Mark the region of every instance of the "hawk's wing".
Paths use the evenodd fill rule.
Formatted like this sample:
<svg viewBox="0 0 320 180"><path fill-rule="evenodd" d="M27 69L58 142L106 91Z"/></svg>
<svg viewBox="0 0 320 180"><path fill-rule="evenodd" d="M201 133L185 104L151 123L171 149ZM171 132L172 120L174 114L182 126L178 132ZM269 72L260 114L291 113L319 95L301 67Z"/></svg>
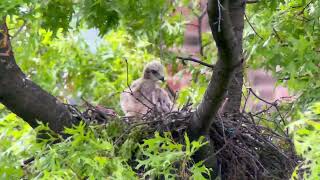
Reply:
<svg viewBox="0 0 320 180"><path fill-rule="evenodd" d="M170 98L168 94L164 89L160 88L156 88L152 93L152 100L154 104L155 104L158 111L166 113L171 111L173 107L173 103Z"/></svg>
<svg viewBox="0 0 320 180"><path fill-rule="evenodd" d="M142 92L140 91L145 91L143 87L142 89L143 84L143 80L139 79L135 81L134 81L131 86L122 93L121 92L120 101L120 105L126 116L140 116L146 113L147 113L148 109L153 107L150 102L151 102L151 93Z"/></svg>

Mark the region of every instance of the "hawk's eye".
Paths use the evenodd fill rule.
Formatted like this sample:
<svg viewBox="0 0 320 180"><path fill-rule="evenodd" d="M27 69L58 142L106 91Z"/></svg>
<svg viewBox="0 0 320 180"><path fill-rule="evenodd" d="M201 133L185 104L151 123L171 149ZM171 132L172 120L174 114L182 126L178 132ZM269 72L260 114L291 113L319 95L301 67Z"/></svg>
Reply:
<svg viewBox="0 0 320 180"><path fill-rule="evenodd" d="M151 73L156 74L158 72L155 70L151 70Z"/></svg>

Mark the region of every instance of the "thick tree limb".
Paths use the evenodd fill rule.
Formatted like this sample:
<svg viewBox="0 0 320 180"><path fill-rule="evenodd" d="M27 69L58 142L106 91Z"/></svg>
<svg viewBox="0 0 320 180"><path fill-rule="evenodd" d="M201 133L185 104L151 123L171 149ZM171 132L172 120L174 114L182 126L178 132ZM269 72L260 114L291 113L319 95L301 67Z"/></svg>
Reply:
<svg viewBox="0 0 320 180"><path fill-rule="evenodd" d="M177 56L177 60L178 59L182 60L183 64L186 64L184 63L185 59L187 61L197 62L196 63L203 65L212 69L214 68L214 65L209 64L197 59L190 57L183 57Z"/></svg>
<svg viewBox="0 0 320 180"><path fill-rule="evenodd" d="M201 102L191 118L191 122L189 126L188 131L190 137L193 141L201 136L208 136L209 130L223 103L228 91L228 102L224 105L228 112L236 109L240 110L242 79L242 64L243 60L242 55L242 35L244 20L244 13L245 1L239 0L208 0L208 9L209 23L218 51L218 60L214 67L211 79ZM197 162L210 157L210 160L205 161L205 166L215 169L210 179L215 179L218 167L216 158L214 154L215 149L213 144L211 141L210 146L206 146L202 148L194 155L193 159Z"/></svg>
<svg viewBox="0 0 320 180"><path fill-rule="evenodd" d="M243 63L244 59L243 59L242 59L240 64L234 68L234 74L228 88L227 96L228 100L225 106L221 110L221 114L222 114L228 118L237 118L239 117L234 117L232 116L240 113L240 109L242 96L243 78L243 68L244 64ZM245 11L244 2L239 1L237 6L236 4L230 14L231 19L233 26L233 30L235 34L237 41L238 45L236 46L238 47L240 52L239 57L243 58L242 53L242 43L243 35L244 21Z"/></svg>
<svg viewBox="0 0 320 180"><path fill-rule="evenodd" d="M0 26L0 102L6 106L10 110L22 118L32 127L36 127L39 120L45 124L48 123L50 128L57 133L62 133L64 127L70 127L72 123L72 117L67 107L60 102L56 98L45 91L40 87L28 79L15 62L15 59L11 48L8 30L4 18Z"/></svg>
<svg viewBox="0 0 320 180"><path fill-rule="evenodd" d="M190 128L191 136L196 138L202 135L207 135L213 119L215 118L228 90L229 85L235 75L235 70L242 66L242 47L240 39L237 38L238 35L242 35L242 32L244 20L244 9L245 3L241 0L209 0L208 5L209 25L210 23L211 30L218 49L218 60L215 66L210 82L202 100L202 101L197 108L193 116ZM241 33L237 32L240 28Z"/></svg>

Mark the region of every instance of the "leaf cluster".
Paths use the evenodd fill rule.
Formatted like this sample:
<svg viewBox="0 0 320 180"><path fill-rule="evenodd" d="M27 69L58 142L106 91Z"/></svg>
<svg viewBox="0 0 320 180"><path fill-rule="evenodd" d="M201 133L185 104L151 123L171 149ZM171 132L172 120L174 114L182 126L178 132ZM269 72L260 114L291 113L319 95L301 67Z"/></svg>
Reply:
<svg viewBox="0 0 320 180"><path fill-rule="evenodd" d="M289 126L290 130L293 135L294 142L296 151L303 159L303 160L296 168L292 176L294 180L295 179L303 178L304 179L318 179L320 172L320 155L319 157L320 148L319 144L320 142L319 138L320 134L320 103L316 103L310 107L308 111L301 113L301 119L290 124Z"/></svg>
<svg viewBox="0 0 320 180"><path fill-rule="evenodd" d="M319 71L320 56L319 52L320 42L320 20L320 5L318 1L295 0L289 1L276 1L278 0L266 1L262 0L254 5L250 5L247 15L247 19L252 25L254 29L248 25L245 30L244 38L246 53L249 62L255 67L262 67L272 72L279 79L279 83L283 84L289 88L298 97L297 104L301 107L306 108L314 102L319 101L320 96L319 91L320 85L318 80L320 76Z"/></svg>
<svg viewBox="0 0 320 180"><path fill-rule="evenodd" d="M185 143L178 143L173 141L169 132L162 135L155 133L154 137L142 140L138 133L134 130L122 144L115 143L115 139L121 135L124 131L125 124L118 119L116 119L106 125L92 125L88 126L82 123L72 128L66 128L64 132L71 136L66 139L62 139L59 135L49 136L52 137L41 141L36 141L36 134L31 128L14 114L10 113L6 115L2 114L0 121L0 127L1 131L0 138L1 147L0 148L0 166L1 164L0 177L7 179L16 179L20 178L33 179L99 179L107 178L114 179L138 179L146 177L166 177L170 179L174 179L174 177L192 177L195 179L204 179L204 175L209 173L209 170L200 163L194 164L191 159L191 155L202 146L207 143L202 140L190 142L187 135L185 135ZM47 126L41 125L36 130L37 132L50 131ZM31 157L34 159L26 164L23 162Z"/></svg>

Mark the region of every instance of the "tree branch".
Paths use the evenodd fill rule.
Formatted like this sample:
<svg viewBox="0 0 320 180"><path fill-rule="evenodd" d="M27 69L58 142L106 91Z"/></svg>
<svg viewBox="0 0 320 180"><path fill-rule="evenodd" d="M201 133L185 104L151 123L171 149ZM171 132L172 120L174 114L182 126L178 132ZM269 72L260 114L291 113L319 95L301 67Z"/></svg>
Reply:
<svg viewBox="0 0 320 180"><path fill-rule="evenodd" d="M239 106L238 111L240 110L241 95L242 79L242 64L243 60L242 55L242 34L244 23L244 15L245 3L241 0L209 0L207 9L209 18L209 23L218 51L218 60L214 67L211 79L200 104L192 115L188 129L188 133L191 140L197 139L201 136L205 136L208 137L209 130L212 125L214 120L218 115L220 109L226 97L229 88L234 86L236 87L235 91L241 91L237 92L230 91L232 95L228 95L228 102L226 102L226 106L232 110ZM206 146L202 148L195 154L193 158L195 162L203 160L210 156L210 160L205 161L205 165L217 170L216 157L214 154L215 149L213 143L211 142L211 147ZM213 180L218 173L214 170L212 177ZM240 73L235 73L236 71L240 70ZM241 82L238 83L238 77ZM217 124L221 124L218 121Z"/></svg>
<svg viewBox="0 0 320 180"><path fill-rule="evenodd" d="M202 135L207 135L213 119L215 118L227 92L228 86L234 75L234 70L240 65L242 65L242 41L238 40L237 35L241 35L238 32L236 35L235 29L243 29L244 18L244 3L240 0L209 0L208 5L209 22L214 40L218 49L218 59L210 81L206 91L201 102L197 108L192 118L190 127L191 137L196 138Z"/></svg>
<svg viewBox="0 0 320 180"><path fill-rule="evenodd" d="M179 56L175 58L180 59L184 62L185 60L195 62L197 63L213 69L214 67L214 65L209 64L197 59L190 57L181 57Z"/></svg>
<svg viewBox="0 0 320 180"><path fill-rule="evenodd" d="M258 3L260 1L258 0L246 0L246 4L251 4Z"/></svg>
<svg viewBox="0 0 320 180"><path fill-rule="evenodd" d="M18 35L23 29L25 27L27 23L25 20L23 23L15 33L11 38L12 39L13 39L18 36Z"/></svg>
<svg viewBox="0 0 320 180"><path fill-rule="evenodd" d="M0 22L0 75L0 102L6 106L11 111L19 116L32 127L36 127L39 120L45 124L48 123L50 128L56 133L63 134L64 127L71 127L73 118L67 107L54 97L45 91L26 77L16 63L12 52L8 30L4 17L3 22Z"/></svg>
<svg viewBox="0 0 320 180"><path fill-rule="evenodd" d="M197 17L198 23L198 34L199 48L199 52L201 56L204 56L202 41L202 23L204 15L207 13L206 8L207 7L203 8L202 13Z"/></svg>
<svg viewBox="0 0 320 180"><path fill-rule="evenodd" d="M247 22L251 28L258 37L263 40L263 38L258 34L256 30L251 23L248 18L246 14L246 12L244 15Z"/></svg>

